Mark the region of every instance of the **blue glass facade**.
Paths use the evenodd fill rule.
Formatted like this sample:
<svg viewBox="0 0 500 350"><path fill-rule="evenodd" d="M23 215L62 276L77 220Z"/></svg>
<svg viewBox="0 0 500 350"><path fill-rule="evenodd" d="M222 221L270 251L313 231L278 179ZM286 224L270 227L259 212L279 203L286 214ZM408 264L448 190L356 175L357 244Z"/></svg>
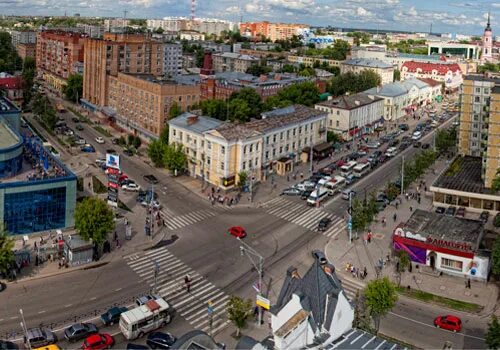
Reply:
<svg viewBox="0 0 500 350"><path fill-rule="evenodd" d="M22 168L23 155L21 153L20 155L14 158L2 161L0 161L0 178L13 176L20 172Z"/></svg>

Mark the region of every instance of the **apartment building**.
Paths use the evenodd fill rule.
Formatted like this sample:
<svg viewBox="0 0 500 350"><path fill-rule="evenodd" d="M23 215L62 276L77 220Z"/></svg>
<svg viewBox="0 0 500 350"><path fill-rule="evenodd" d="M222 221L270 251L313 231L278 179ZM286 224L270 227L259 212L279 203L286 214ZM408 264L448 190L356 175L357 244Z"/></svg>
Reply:
<svg viewBox="0 0 500 350"><path fill-rule="evenodd" d="M355 137L365 133L369 133L382 124L384 119L384 99L379 97L371 96L364 93L359 93L354 95L342 96L319 103L315 105L315 109L328 113L327 126L328 130L341 135L344 140L350 140Z"/></svg>
<svg viewBox="0 0 500 350"><path fill-rule="evenodd" d="M46 83L55 90L61 91L66 82L67 78L73 73L77 73L84 59L84 41L88 38L86 34L71 32L67 32L56 30L41 31L37 34L36 61L37 73L42 76Z"/></svg>
<svg viewBox="0 0 500 350"><path fill-rule="evenodd" d="M182 73L182 45L178 43L165 43L164 48L164 60L163 71L166 76L176 76Z"/></svg>
<svg viewBox="0 0 500 350"><path fill-rule="evenodd" d="M92 25L80 23L79 23L75 26L78 28L84 33L88 35L88 37L93 38L100 38L104 35L105 27L102 25Z"/></svg>
<svg viewBox="0 0 500 350"><path fill-rule="evenodd" d="M262 119L256 120L243 124L217 121L211 118L186 113L169 121L169 142L182 144L188 157L188 170L192 176L202 178L215 186L225 189L231 188L238 184L240 172L246 172L253 181L263 180L270 174L278 161L285 159L298 161L302 149L326 142L326 113L300 105L295 105L262 114Z"/></svg>
<svg viewBox="0 0 500 350"><path fill-rule="evenodd" d="M37 37L37 33L34 31L22 31L14 30L10 32L11 37L11 41L14 47L16 47L20 44L36 44Z"/></svg>
<svg viewBox="0 0 500 350"><path fill-rule="evenodd" d="M341 74L346 74L344 73L351 72L357 74L361 73L364 70L371 70L378 74L381 78L381 85L392 83L394 79L394 69L393 65L377 60L373 59L351 59L341 62L340 67Z"/></svg>
<svg viewBox="0 0 500 350"><path fill-rule="evenodd" d="M123 73L119 72L116 76L108 75L108 104L103 110L104 114L114 118L119 126L147 140L158 138L167 121L170 109L175 102L183 110L199 102L199 85L193 84L183 84L173 80L161 80L151 74L131 73Z"/></svg>
<svg viewBox="0 0 500 350"><path fill-rule="evenodd" d="M30 57L35 58L36 56L36 43L23 43L17 45L16 48L18 54L23 60L27 57Z"/></svg>
<svg viewBox="0 0 500 350"><path fill-rule="evenodd" d="M158 29L156 28L161 28L166 31L178 32L182 30L188 30L192 29L191 21L189 18L181 17L166 17L162 19L147 19L147 25L148 29L153 30Z"/></svg>
<svg viewBox="0 0 500 350"><path fill-rule="evenodd" d="M296 34L296 36L300 35L302 31L309 28L309 26L302 24L280 23L273 23L266 21L261 22L250 22L240 23L240 34L247 37L256 38L260 36L264 36L272 41L289 39Z"/></svg>
<svg viewBox="0 0 500 350"><path fill-rule="evenodd" d="M118 28L124 28L129 26L129 20L121 18L115 18L111 19L105 19L104 22L104 31L107 32L111 32L113 29Z"/></svg>
<svg viewBox="0 0 500 350"><path fill-rule="evenodd" d="M245 73L250 66L254 65L258 65L260 61L255 57L247 55L243 55L235 53L225 52L227 53L216 53L212 55L213 63L213 69L217 72L238 72Z"/></svg>
<svg viewBox="0 0 500 350"><path fill-rule="evenodd" d="M291 55L287 56L287 61L294 64L303 64L308 67L314 67L312 66L316 63L314 62L319 62L321 64L327 63L330 66L335 66L340 67L340 64L344 61L340 61L331 59L326 59L321 57L307 56L302 56Z"/></svg>
<svg viewBox="0 0 500 350"><path fill-rule="evenodd" d="M130 73L138 73L151 74L157 76L163 75L164 59L164 43L153 40L149 34L131 34L105 33L102 39L86 39L85 44L83 100L84 105L93 110L107 105L108 80L106 76L117 76L119 72Z"/></svg>

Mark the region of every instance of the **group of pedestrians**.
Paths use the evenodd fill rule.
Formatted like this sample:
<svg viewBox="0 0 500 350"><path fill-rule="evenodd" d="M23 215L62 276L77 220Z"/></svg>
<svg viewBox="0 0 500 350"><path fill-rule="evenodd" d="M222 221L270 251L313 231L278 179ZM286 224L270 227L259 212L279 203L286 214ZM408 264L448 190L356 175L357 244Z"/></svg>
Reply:
<svg viewBox="0 0 500 350"><path fill-rule="evenodd" d="M356 268L353 264L349 263L347 263L346 266L346 271L351 273L354 278L361 279L365 279L367 276L367 268L366 265L362 271L361 272L360 268Z"/></svg>

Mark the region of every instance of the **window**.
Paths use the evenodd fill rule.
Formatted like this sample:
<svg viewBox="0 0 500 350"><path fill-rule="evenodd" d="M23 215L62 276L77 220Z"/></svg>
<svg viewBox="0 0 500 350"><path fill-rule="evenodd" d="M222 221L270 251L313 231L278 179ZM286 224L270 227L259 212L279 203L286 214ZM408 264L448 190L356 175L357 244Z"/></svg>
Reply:
<svg viewBox="0 0 500 350"><path fill-rule="evenodd" d="M266 145L270 144L269 143L270 138L268 135L266 138Z"/></svg>
<svg viewBox="0 0 500 350"><path fill-rule="evenodd" d="M336 127L338 128L340 123L338 119L336 122Z"/></svg>
<svg viewBox="0 0 500 350"><path fill-rule="evenodd" d="M283 151L283 147L280 147L279 150L280 155Z"/></svg>
<svg viewBox="0 0 500 350"><path fill-rule="evenodd" d="M207 147L210 151L211 147L211 142L209 141L207 141Z"/></svg>
<svg viewBox="0 0 500 350"><path fill-rule="evenodd" d="M244 146L243 149L243 154L246 154L246 148L248 147Z"/></svg>
<svg viewBox="0 0 500 350"><path fill-rule="evenodd" d="M183 132L179 132L179 137L182 142L183 136Z"/></svg>
<svg viewBox="0 0 500 350"><path fill-rule="evenodd" d="M207 157L207 165L210 165L211 163L211 158L209 157Z"/></svg>
<svg viewBox="0 0 500 350"><path fill-rule="evenodd" d="M265 159L268 160L269 158L269 151L266 151L265 154Z"/></svg>
<svg viewBox="0 0 500 350"><path fill-rule="evenodd" d="M254 152L253 151L253 144L251 144L250 147L250 153Z"/></svg>
<svg viewBox="0 0 500 350"><path fill-rule="evenodd" d="M245 170L246 168L246 164L245 160L242 164L242 170Z"/></svg>
<svg viewBox="0 0 500 350"><path fill-rule="evenodd" d="M480 88L476 88L476 93L480 93L481 91L481 89Z"/></svg>
<svg viewBox="0 0 500 350"><path fill-rule="evenodd" d="M176 136L176 129L173 129L173 136Z"/></svg>
<svg viewBox="0 0 500 350"><path fill-rule="evenodd" d="M280 134L280 140L283 140L284 133L282 131Z"/></svg>
<svg viewBox="0 0 500 350"><path fill-rule="evenodd" d="M293 131L293 136L296 136L296 128L294 128Z"/></svg>
<svg viewBox="0 0 500 350"><path fill-rule="evenodd" d="M221 154L225 154L225 146L221 146Z"/></svg>
<svg viewBox="0 0 500 350"><path fill-rule="evenodd" d="M306 124L304 128L306 133L308 130L308 125Z"/></svg>
<svg viewBox="0 0 500 350"><path fill-rule="evenodd" d="M225 169L225 165L224 162L221 162L221 170L224 170Z"/></svg>
<svg viewBox="0 0 500 350"><path fill-rule="evenodd" d="M274 134L273 137L273 141L275 144L276 140L276 136L278 135Z"/></svg>
<svg viewBox="0 0 500 350"><path fill-rule="evenodd" d="M475 102L480 102L480 97L479 96L475 96L474 101Z"/></svg>
<svg viewBox="0 0 500 350"><path fill-rule="evenodd" d="M290 135L290 130L287 130L287 139L289 139Z"/></svg>
<svg viewBox="0 0 500 350"><path fill-rule="evenodd" d="M337 111L337 115L340 115L340 111L338 109Z"/></svg>
<svg viewBox="0 0 500 350"><path fill-rule="evenodd" d="M463 262L461 261L454 260L445 258L441 258L441 267L449 269L458 271L462 271L463 266Z"/></svg>

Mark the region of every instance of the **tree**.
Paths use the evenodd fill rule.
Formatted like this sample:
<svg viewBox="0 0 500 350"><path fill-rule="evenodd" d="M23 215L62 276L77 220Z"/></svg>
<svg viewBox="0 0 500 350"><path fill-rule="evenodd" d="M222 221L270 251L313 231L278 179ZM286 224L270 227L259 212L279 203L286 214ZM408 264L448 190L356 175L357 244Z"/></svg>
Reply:
<svg viewBox="0 0 500 350"><path fill-rule="evenodd" d="M380 325L380 319L390 311L394 306L397 300L396 288L392 282L386 277L370 281L367 285L364 292L366 305L369 311L370 316L372 317L375 323L376 332L378 333Z"/></svg>
<svg viewBox="0 0 500 350"><path fill-rule="evenodd" d="M495 275L499 275L500 273L500 238L497 237L493 246L492 251L492 271Z"/></svg>
<svg viewBox="0 0 500 350"><path fill-rule="evenodd" d="M309 67L305 67L305 68L299 71L298 74L300 76L308 77L312 77L316 76L316 72L315 72L314 68Z"/></svg>
<svg viewBox="0 0 500 350"><path fill-rule="evenodd" d="M164 33L164 29L160 27L159 27L155 29L155 33L158 34L162 34Z"/></svg>
<svg viewBox="0 0 500 350"><path fill-rule="evenodd" d="M170 108L169 111L169 117L170 119L175 118L178 116L182 114L182 110L180 106L176 103L178 102L174 102Z"/></svg>
<svg viewBox="0 0 500 350"><path fill-rule="evenodd" d="M453 127L452 129L441 129L437 130L435 138L435 144L436 148L440 153L444 153L448 151L449 151L449 149L455 146L456 142L456 131Z"/></svg>
<svg viewBox="0 0 500 350"><path fill-rule="evenodd" d="M181 144L173 143L165 146L165 150L163 156L163 160L164 166L172 172L175 173L182 170L186 168L187 162L187 157L184 152Z"/></svg>
<svg viewBox="0 0 500 350"><path fill-rule="evenodd" d="M337 96L343 95L348 92L351 93L356 93L361 92L380 85L381 81L380 75L374 71L369 69L366 69L357 74L350 72L343 74L338 75L332 78L329 84L327 89L332 95Z"/></svg>
<svg viewBox="0 0 500 350"><path fill-rule="evenodd" d="M227 102L219 99L213 99L211 100L204 100L200 102L199 106L202 111L203 115L204 115L221 120L226 120L228 115L227 112Z"/></svg>
<svg viewBox="0 0 500 350"><path fill-rule="evenodd" d="M237 296L231 296L227 304L226 309L228 315L228 319L233 322L233 323L237 329L236 336L239 337L240 335L241 329L245 327L247 321L251 314L253 302L249 299L245 300Z"/></svg>
<svg viewBox="0 0 500 350"><path fill-rule="evenodd" d="M332 131L327 131L327 142L336 143L340 142L342 138L341 135L338 134Z"/></svg>
<svg viewBox="0 0 500 350"><path fill-rule="evenodd" d="M488 347L488 349L500 349L500 324L495 314L493 314L490 323L488 324L488 328L487 332L485 336L485 342Z"/></svg>
<svg viewBox="0 0 500 350"><path fill-rule="evenodd" d="M356 88L357 92L361 92L380 85L381 83L381 79L380 75L373 70L369 69L363 69L357 76Z"/></svg>
<svg viewBox="0 0 500 350"><path fill-rule="evenodd" d="M3 224L0 224L0 272L7 273L9 268L13 266L14 260L14 250L13 252L14 244L14 239L5 228Z"/></svg>
<svg viewBox="0 0 500 350"><path fill-rule="evenodd" d="M363 231L366 227L368 224L368 219L362 203L359 199L356 198L352 203L352 210L351 214L352 218L352 229L357 232L358 231Z"/></svg>
<svg viewBox="0 0 500 350"><path fill-rule="evenodd" d="M92 241L99 245L107 239L109 233L113 231L115 227L114 216L113 212L106 203L105 201L97 197L87 197L81 202L77 204L75 211L75 228L84 240L88 240L92 239Z"/></svg>
<svg viewBox="0 0 500 350"><path fill-rule="evenodd" d="M162 167L165 165L164 160L164 155L168 146L168 143L164 143L163 140L153 140L149 145L147 151L149 157L153 163L156 167Z"/></svg>
<svg viewBox="0 0 500 350"><path fill-rule="evenodd" d="M281 70L282 73L295 73L296 71L296 67L290 64L284 64Z"/></svg>
<svg viewBox="0 0 500 350"><path fill-rule="evenodd" d="M11 35L6 32L0 32L0 72L5 72L13 74L18 70L22 69L22 59L18 55L16 49L13 45L11 39Z"/></svg>
<svg viewBox="0 0 500 350"><path fill-rule="evenodd" d="M245 100L238 98L229 101L228 108L228 112L229 120L234 121L245 122L249 121L252 114L252 110L248 103Z"/></svg>
<svg viewBox="0 0 500 350"><path fill-rule="evenodd" d="M32 98L32 91L35 74L36 66L34 58L30 57L26 57L23 63L22 77L23 83L23 102L24 106L28 105Z"/></svg>
<svg viewBox="0 0 500 350"><path fill-rule="evenodd" d="M249 114L246 119L254 118L258 118L262 110L262 101L261 96L257 93L255 89L246 87L232 94L229 99L229 108L231 112L231 102L236 99L242 100L246 102L250 110Z"/></svg>
<svg viewBox="0 0 500 350"><path fill-rule="evenodd" d="M278 108L285 107L292 104L302 104L308 106L312 106L319 101L319 90L314 83L315 82L308 81L297 84L293 84L279 91L277 95L268 99L266 102L265 109L270 110L277 107Z"/></svg>
<svg viewBox="0 0 500 350"><path fill-rule="evenodd" d="M369 332L373 332L371 325L371 321L369 311L367 307L366 308L365 298L362 291L357 290L356 297L354 303L355 306L353 326L364 330Z"/></svg>
<svg viewBox="0 0 500 350"><path fill-rule="evenodd" d="M53 130L58 120L58 117L55 111L51 105L49 109L48 107L41 116L42 121L49 130Z"/></svg>
<svg viewBox="0 0 500 350"><path fill-rule="evenodd" d="M161 131L159 140L166 145L168 145L169 137L169 127L168 122Z"/></svg>
<svg viewBox="0 0 500 350"><path fill-rule="evenodd" d="M397 272L398 276L398 287L400 286L402 273L406 271L406 269L409 269L411 262L408 252L405 250L400 250L398 253L398 261L399 263Z"/></svg>
<svg viewBox="0 0 500 350"><path fill-rule="evenodd" d="M63 92L68 100L78 103L80 98L82 97L83 89L83 76L80 74L71 74L68 78L65 86L63 86Z"/></svg>
<svg viewBox="0 0 500 350"><path fill-rule="evenodd" d="M272 70L272 68L268 66L264 65L255 64L251 66L246 70L247 75L248 74L251 74L258 77L259 76L270 73Z"/></svg>
<svg viewBox="0 0 500 350"><path fill-rule="evenodd" d="M248 175L246 171L240 171L238 175L239 179L239 181L238 185L241 189L245 187L246 184L248 179Z"/></svg>
<svg viewBox="0 0 500 350"><path fill-rule="evenodd" d="M500 168L498 169L497 169L495 177L492 182L491 189L496 192L500 191Z"/></svg>
<svg viewBox="0 0 500 350"><path fill-rule="evenodd" d="M401 77L401 72L397 69L395 69L393 75L393 80L396 81L400 81Z"/></svg>
<svg viewBox="0 0 500 350"><path fill-rule="evenodd" d="M137 149L141 146L142 142L139 136L132 135L128 135L128 141L127 143L128 147L133 147L136 149Z"/></svg>

